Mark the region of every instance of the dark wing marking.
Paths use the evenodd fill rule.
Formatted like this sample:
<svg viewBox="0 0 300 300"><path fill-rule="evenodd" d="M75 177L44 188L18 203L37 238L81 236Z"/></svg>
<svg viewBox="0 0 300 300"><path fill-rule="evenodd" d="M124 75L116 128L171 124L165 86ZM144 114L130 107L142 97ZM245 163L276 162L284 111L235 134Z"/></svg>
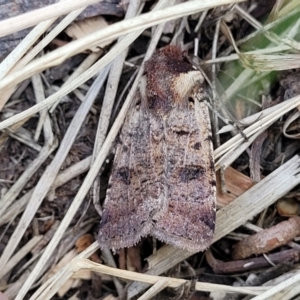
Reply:
<svg viewBox="0 0 300 300"><path fill-rule="evenodd" d="M165 130L165 135L167 147L167 162L168 166L166 176L167 180L169 205L164 217L157 220L155 227L152 230L152 234L159 239L175 246L192 252L205 250L211 243L215 225L215 202L216 194L212 147L208 110L205 104L195 101L195 103L188 103L188 109L181 109L175 108L171 111L166 123Z"/></svg>

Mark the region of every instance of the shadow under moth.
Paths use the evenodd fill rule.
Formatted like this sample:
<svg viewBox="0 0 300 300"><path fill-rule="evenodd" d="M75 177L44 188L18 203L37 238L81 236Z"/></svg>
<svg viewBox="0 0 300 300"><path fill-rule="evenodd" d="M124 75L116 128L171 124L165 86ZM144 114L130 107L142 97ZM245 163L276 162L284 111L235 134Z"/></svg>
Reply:
<svg viewBox="0 0 300 300"><path fill-rule="evenodd" d="M195 70L178 47L168 46L156 52L151 59L145 63L145 73L140 82L139 91L124 123L117 148L104 206L98 239L101 249L106 247L118 249L135 245L144 236L151 235L162 241L179 248L194 252L206 250L212 241L215 224L216 181L215 176L210 121L208 109L205 103L197 100L204 92L204 79L200 71Z"/></svg>

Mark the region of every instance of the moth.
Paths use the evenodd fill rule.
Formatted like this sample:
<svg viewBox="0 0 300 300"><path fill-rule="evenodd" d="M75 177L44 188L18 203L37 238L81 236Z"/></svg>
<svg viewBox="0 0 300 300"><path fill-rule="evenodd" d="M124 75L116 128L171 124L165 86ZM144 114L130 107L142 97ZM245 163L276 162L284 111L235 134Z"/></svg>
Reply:
<svg viewBox="0 0 300 300"><path fill-rule="evenodd" d="M134 103L127 116L120 135L105 201L98 239L101 249L106 247L116 249L133 246L139 242L143 236L151 235L164 242L179 248L194 252L203 251L211 244L215 225L216 184L209 112L205 103L197 100L204 92L204 78L200 71L194 69L192 65L187 61L182 51L177 46L167 46L157 51L150 60L145 63L145 73L140 82L139 88Z"/></svg>

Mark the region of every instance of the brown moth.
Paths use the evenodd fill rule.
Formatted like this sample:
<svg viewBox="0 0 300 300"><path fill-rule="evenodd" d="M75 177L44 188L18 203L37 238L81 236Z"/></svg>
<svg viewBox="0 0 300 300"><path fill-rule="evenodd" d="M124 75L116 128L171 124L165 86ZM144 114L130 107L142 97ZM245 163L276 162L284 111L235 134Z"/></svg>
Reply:
<svg viewBox="0 0 300 300"><path fill-rule="evenodd" d="M145 74L141 80L139 89L133 106L130 110L123 126L115 157L114 164L108 187L99 234L99 242L101 249L106 247L118 249L132 246L139 242L141 238L150 234L162 241L179 248L194 252L205 250L212 242L215 224L215 217L216 185L214 168L213 151L209 113L206 105L202 102L197 101L195 97L203 92L204 79L200 71L194 70L192 66L185 58L181 50L174 46L168 46L156 52L145 64Z"/></svg>

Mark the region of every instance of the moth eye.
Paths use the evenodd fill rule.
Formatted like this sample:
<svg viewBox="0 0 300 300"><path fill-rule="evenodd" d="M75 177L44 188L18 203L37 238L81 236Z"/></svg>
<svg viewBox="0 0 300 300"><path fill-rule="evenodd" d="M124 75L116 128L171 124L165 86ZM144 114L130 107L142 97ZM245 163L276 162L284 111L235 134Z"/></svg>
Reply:
<svg viewBox="0 0 300 300"><path fill-rule="evenodd" d="M189 97L188 100L189 103L194 103L195 102L194 98Z"/></svg>

